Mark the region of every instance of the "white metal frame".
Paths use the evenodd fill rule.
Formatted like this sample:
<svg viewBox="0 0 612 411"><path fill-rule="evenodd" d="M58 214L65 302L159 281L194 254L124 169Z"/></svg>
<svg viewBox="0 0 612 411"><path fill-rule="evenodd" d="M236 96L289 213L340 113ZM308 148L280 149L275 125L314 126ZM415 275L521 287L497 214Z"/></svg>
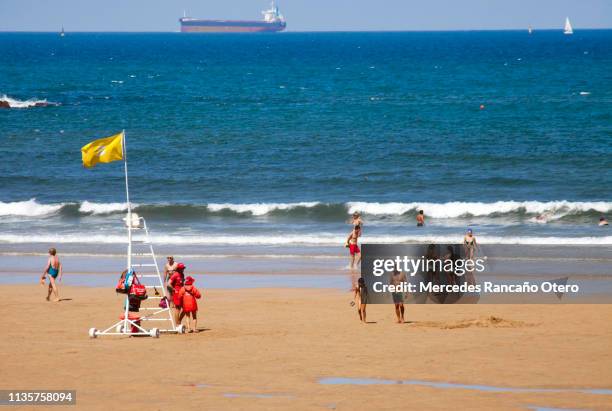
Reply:
<svg viewBox="0 0 612 411"><path fill-rule="evenodd" d="M127 213L126 222L128 238L127 247L127 270L133 270L139 281L145 286L147 290L161 288L161 295L149 296L145 301L151 300L157 302L166 297L167 305L166 309L158 306L140 307L141 311L151 311L151 313L141 316L138 321L162 321L169 322L170 327L165 329L155 327L148 330L133 320L129 320L129 294L125 297L124 318L105 329L101 331L95 328L89 328L89 337L94 338L101 335L144 336L159 337L160 332L175 333L184 333L185 329L183 325L175 323L170 306L170 301L167 295L166 290L149 235L149 231L145 219L132 212L129 194L127 160L127 154L125 142L125 131L123 131L122 140L122 145L124 164L126 192ZM134 257L151 257L153 263L133 263ZM132 230L144 230L144 239L134 240ZM137 273L143 267L154 268L154 274ZM134 245L141 245L148 248L148 250L134 253ZM154 278L155 284L146 284L145 278ZM136 331L132 331L133 326Z"/></svg>

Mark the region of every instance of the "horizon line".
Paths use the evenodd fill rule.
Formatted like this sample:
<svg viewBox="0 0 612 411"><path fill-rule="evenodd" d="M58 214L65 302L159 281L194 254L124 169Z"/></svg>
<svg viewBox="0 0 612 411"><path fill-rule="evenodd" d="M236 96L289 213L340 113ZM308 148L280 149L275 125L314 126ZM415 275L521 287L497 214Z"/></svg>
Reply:
<svg viewBox="0 0 612 411"><path fill-rule="evenodd" d="M196 34L229 34L233 35L238 34L255 34L274 35L292 33L390 33L413 32L488 32L511 31L527 31L529 27L525 28L487 28L465 29L390 29L384 30L380 29L354 30L288 30L276 33L260 33L206 32L200 33L194 32L188 33L177 30L173 31L167 30L77 30L73 31L65 30L65 25L63 30L67 33L79 34L94 33L154 33L158 34L165 33ZM0 33L58 33L62 30L6 30L0 29ZM574 27L574 31L578 30L583 31L597 31L612 30L612 27ZM557 31L562 32L564 28L537 28L532 26L531 28L534 32L541 31Z"/></svg>

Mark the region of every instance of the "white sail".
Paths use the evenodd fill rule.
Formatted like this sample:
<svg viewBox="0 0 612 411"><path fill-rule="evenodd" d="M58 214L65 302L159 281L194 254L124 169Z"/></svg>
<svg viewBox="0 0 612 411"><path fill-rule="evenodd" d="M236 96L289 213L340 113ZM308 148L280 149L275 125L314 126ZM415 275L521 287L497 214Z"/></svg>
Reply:
<svg viewBox="0 0 612 411"><path fill-rule="evenodd" d="M564 29L564 34L573 34L573 30L570 22L569 17L566 17Z"/></svg>

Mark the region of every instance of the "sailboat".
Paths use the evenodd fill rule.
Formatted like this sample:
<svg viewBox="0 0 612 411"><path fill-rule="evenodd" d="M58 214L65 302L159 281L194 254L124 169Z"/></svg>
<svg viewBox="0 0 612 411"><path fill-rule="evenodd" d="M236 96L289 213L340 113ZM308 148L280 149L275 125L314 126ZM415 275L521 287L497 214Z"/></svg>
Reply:
<svg viewBox="0 0 612 411"><path fill-rule="evenodd" d="M569 35L573 34L573 30L570 22L569 17L566 17L564 29L564 34Z"/></svg>
<svg viewBox="0 0 612 411"><path fill-rule="evenodd" d="M533 30L531 26L531 24L528 28L528 34L532 34Z"/></svg>
<svg viewBox="0 0 612 411"><path fill-rule="evenodd" d="M64 27L62 25L62 28L60 34L61 37L64 37L65 35Z"/></svg>

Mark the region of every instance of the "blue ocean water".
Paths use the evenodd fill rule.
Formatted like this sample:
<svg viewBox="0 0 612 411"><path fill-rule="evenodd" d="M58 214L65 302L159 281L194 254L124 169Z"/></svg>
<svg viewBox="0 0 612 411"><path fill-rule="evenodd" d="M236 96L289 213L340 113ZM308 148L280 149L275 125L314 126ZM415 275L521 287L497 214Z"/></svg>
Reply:
<svg viewBox="0 0 612 411"><path fill-rule="evenodd" d="M364 33L288 33L265 35L229 35L70 33L65 37L50 33L0 33L0 99L13 106L0 110L0 243L52 242L109 243L125 241L121 225L124 198L123 165L119 162L85 170L80 163L80 147L92 140L126 129L131 196L160 242L170 244L341 245L348 232L347 218L354 209L364 212L364 241L410 242L434 239L457 240L470 225L483 242L612 244L609 229L597 227L598 218L612 211L612 30L580 30L568 37L557 31L447 32ZM415 212L424 208L428 225L420 230L414 226ZM49 105L34 107L36 101Z"/></svg>

